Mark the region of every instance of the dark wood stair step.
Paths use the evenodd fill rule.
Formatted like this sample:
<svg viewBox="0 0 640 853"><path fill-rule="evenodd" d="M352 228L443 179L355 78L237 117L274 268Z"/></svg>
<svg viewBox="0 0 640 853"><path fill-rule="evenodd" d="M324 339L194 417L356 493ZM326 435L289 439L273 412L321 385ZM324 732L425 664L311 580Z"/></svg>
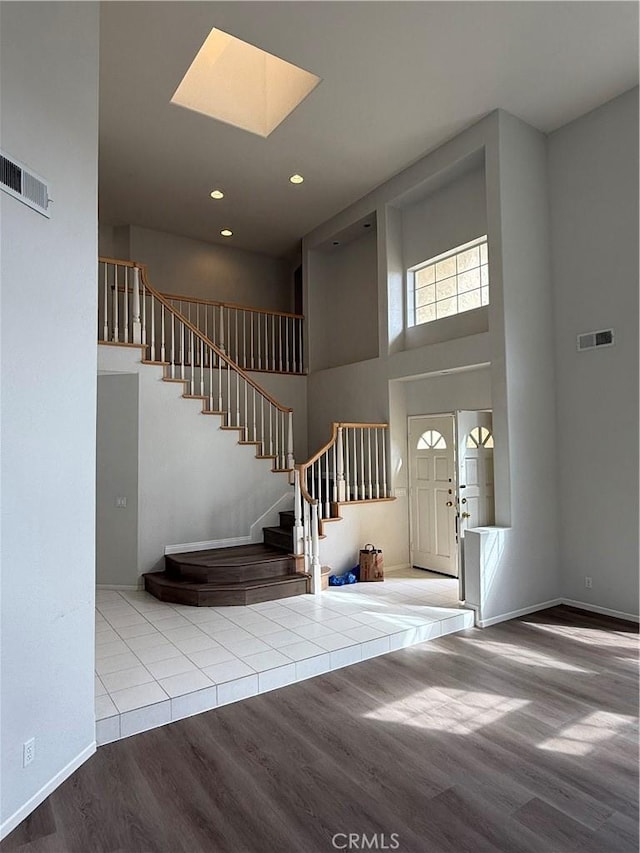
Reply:
<svg viewBox="0 0 640 853"><path fill-rule="evenodd" d="M254 604L270 600L276 600L306 593L309 589L309 576L303 573L296 573L281 577L268 578L241 584L218 584L196 583L169 577L165 572L143 574L146 591L163 601L196 606L221 606Z"/></svg>
<svg viewBox="0 0 640 853"><path fill-rule="evenodd" d="M167 576L177 579L182 579L200 583L241 583L273 577L285 576L294 570L293 560L289 555L290 547L285 555L281 548L262 543L254 543L249 545L182 553L165 556L165 567Z"/></svg>
<svg viewBox="0 0 640 853"><path fill-rule="evenodd" d="M264 527L263 532L264 544L280 549L290 555L293 550L293 532L292 528L274 527Z"/></svg>
<svg viewBox="0 0 640 853"><path fill-rule="evenodd" d="M293 510L289 510L285 511L279 511L280 523L280 528L288 529L292 530L295 525L295 514Z"/></svg>

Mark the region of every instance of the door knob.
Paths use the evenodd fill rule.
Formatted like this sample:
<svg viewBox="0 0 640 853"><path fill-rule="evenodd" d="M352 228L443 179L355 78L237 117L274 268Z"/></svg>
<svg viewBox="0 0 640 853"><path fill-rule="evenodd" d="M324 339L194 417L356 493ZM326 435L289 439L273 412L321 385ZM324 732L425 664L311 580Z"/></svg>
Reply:
<svg viewBox="0 0 640 853"><path fill-rule="evenodd" d="M471 516L471 514L467 512L463 512L461 515L462 520L463 519L470 518Z"/></svg>
<svg viewBox="0 0 640 853"><path fill-rule="evenodd" d="M449 500L450 501L447 501L445 505L448 507L452 507L453 505L453 501Z"/></svg>
<svg viewBox="0 0 640 853"><path fill-rule="evenodd" d="M466 498L462 498L461 502L462 504L466 504L467 503L467 499Z"/></svg>

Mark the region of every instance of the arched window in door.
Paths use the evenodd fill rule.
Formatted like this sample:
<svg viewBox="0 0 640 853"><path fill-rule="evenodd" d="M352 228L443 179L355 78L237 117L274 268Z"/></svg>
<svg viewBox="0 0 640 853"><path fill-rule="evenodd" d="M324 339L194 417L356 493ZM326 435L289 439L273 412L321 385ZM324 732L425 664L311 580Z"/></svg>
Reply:
<svg viewBox="0 0 640 853"><path fill-rule="evenodd" d="M419 439L417 445L417 450L446 449L447 445L443 436L438 430L426 430Z"/></svg>
<svg viewBox="0 0 640 853"><path fill-rule="evenodd" d="M491 432L488 428L480 426L482 427L474 427L470 432L467 438L466 445L467 449L473 449L483 447L487 449L493 449L494 445L493 437Z"/></svg>

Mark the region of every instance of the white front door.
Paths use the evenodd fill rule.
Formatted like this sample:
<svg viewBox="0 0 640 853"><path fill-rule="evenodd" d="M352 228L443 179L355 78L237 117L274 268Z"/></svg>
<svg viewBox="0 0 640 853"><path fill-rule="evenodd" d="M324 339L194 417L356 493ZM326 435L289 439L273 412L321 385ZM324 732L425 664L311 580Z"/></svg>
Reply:
<svg viewBox="0 0 640 853"><path fill-rule="evenodd" d="M460 596L464 600L464 534L466 529L494 525L493 445L492 414L488 411L457 411L456 416L456 438L457 482L456 500L458 512L458 536L459 540L461 589Z"/></svg>
<svg viewBox="0 0 640 853"><path fill-rule="evenodd" d="M457 555L455 525L456 514L455 493L454 419L452 415L409 419L411 562L416 567L428 569L457 577Z"/></svg>

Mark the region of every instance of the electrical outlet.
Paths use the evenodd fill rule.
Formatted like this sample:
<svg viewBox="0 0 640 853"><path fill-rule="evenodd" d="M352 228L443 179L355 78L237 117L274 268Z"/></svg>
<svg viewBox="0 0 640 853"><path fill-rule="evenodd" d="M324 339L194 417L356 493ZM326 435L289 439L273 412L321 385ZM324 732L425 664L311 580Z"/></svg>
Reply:
<svg viewBox="0 0 640 853"><path fill-rule="evenodd" d="M27 741L23 743L23 767L26 767L35 760L35 738L32 738Z"/></svg>
<svg viewBox="0 0 640 853"><path fill-rule="evenodd" d="M119 508L126 508L127 504L127 498L125 497L117 497L116 500L116 507Z"/></svg>
<svg viewBox="0 0 640 853"><path fill-rule="evenodd" d="M587 589L591 589L593 585L593 582L591 577L585 577L585 586Z"/></svg>

